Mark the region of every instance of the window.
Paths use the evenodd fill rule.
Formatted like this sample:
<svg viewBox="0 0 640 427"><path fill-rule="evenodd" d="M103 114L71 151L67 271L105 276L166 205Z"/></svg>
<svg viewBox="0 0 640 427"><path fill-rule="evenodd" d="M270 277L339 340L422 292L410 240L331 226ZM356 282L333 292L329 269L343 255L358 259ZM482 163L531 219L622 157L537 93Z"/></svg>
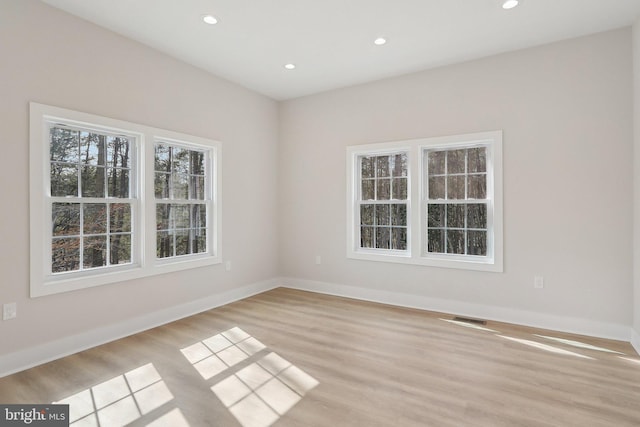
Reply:
<svg viewBox="0 0 640 427"><path fill-rule="evenodd" d="M219 199L220 143L206 139L44 105L31 103L30 151L31 237L31 296L38 296L84 288L167 272L219 263L222 258L219 249L221 209Z"/></svg>
<svg viewBox="0 0 640 427"><path fill-rule="evenodd" d="M359 200L360 248L402 251L407 251L407 230L408 182L407 153L395 153L373 156L359 156L358 160L360 173L359 177L360 185Z"/></svg>
<svg viewBox="0 0 640 427"><path fill-rule="evenodd" d="M157 258L167 258L207 252L207 213L210 209L209 205L211 200L207 186L208 168L209 164L207 152L202 150L189 148L165 142L156 142L154 160L155 166L155 185L157 238L156 251Z"/></svg>
<svg viewBox="0 0 640 427"><path fill-rule="evenodd" d="M487 214L490 201L487 197L487 146L445 149L439 148L424 150L424 161L427 179L425 208L427 212L427 254L449 254L479 256L487 256L488 231Z"/></svg>
<svg viewBox="0 0 640 427"><path fill-rule="evenodd" d="M132 263L132 213L136 210L135 193L131 191L130 180L135 137L110 134L72 127L49 124L50 176L50 208L52 213L51 268L53 274L107 267Z"/></svg>
<svg viewBox="0 0 640 427"><path fill-rule="evenodd" d="M484 133L347 147L348 202L347 207L347 254L349 258L502 272L502 132L498 131ZM419 200L417 204L410 204L411 200Z"/></svg>

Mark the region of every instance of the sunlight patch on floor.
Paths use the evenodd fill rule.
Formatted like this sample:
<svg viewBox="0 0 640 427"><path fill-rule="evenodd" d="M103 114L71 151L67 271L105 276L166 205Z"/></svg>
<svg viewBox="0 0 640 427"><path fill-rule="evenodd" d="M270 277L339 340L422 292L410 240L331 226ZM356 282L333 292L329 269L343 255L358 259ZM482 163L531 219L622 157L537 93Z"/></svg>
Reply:
<svg viewBox="0 0 640 427"><path fill-rule="evenodd" d="M242 330L236 327L198 342L180 351L206 381L224 373L228 376L218 379L210 388L214 394L243 427L269 427L294 406L311 390L319 384L317 380L274 352L264 353L266 346Z"/></svg>
<svg viewBox="0 0 640 427"><path fill-rule="evenodd" d="M577 353L573 352L549 345L529 340L515 338L501 335L496 335L499 337L526 345L535 348L549 352L562 355L566 355L586 359L595 360L594 358Z"/></svg>
<svg viewBox="0 0 640 427"><path fill-rule="evenodd" d="M214 393L244 427L265 427L270 425L287 412L303 398L305 394L319 384L317 380L275 353L270 353L262 358L214 385L210 388Z"/></svg>
<svg viewBox="0 0 640 427"><path fill-rule="evenodd" d="M106 426L113 427L124 426L159 408L174 399L174 397L153 365L150 363L103 382L53 403L60 404L70 404L70 425L75 427L88 426ZM180 426L187 426L186 422Z"/></svg>
<svg viewBox="0 0 640 427"><path fill-rule="evenodd" d="M266 346L237 327L213 336L180 350L188 361L189 361L205 380L209 379L223 372L229 368L245 360L251 356L266 348Z"/></svg>
<svg viewBox="0 0 640 427"><path fill-rule="evenodd" d="M619 358L627 361L632 362L632 363L637 365L640 366L640 359L636 359L628 357L623 357L619 356Z"/></svg>
<svg viewBox="0 0 640 427"><path fill-rule="evenodd" d="M491 332L494 333L498 333L498 331L478 325L472 323L464 322L448 319L439 318L441 319L438 319L449 323L468 328L473 329Z"/></svg>
<svg viewBox="0 0 640 427"><path fill-rule="evenodd" d="M592 345L578 341L542 335L534 334L534 336L554 341L568 345L578 348L585 349L593 350L610 353L619 354L625 354L623 353Z"/></svg>

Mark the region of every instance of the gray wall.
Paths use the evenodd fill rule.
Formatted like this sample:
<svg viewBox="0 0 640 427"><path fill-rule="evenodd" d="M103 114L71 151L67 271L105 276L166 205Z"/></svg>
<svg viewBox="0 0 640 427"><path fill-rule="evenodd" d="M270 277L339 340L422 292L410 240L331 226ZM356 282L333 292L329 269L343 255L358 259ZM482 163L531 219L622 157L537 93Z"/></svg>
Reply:
<svg viewBox="0 0 640 427"><path fill-rule="evenodd" d="M425 301L421 306L498 318L627 339L632 318L632 94L631 30L627 28L320 94L282 103L280 109L281 253L282 273L293 286L316 289L325 287L374 299L400 293L402 302ZM504 235L505 266L503 274L368 262L346 259L345 146L357 144L477 132L504 129ZM545 276L545 289L533 289L534 274ZM315 255L321 255L324 263L315 266ZM549 322L534 320L532 314Z"/></svg>
<svg viewBox="0 0 640 427"><path fill-rule="evenodd" d="M207 297L277 276L277 231L273 225L277 220L277 120L278 108L276 102L187 65L148 48L34 0L3 0L0 16L0 123L3 166L0 170L1 229L0 282L0 303L17 302L18 315L15 320L0 322L0 355L76 334ZM30 101L37 102L219 140L223 142L223 256L232 262L232 270L228 272L220 265L34 299L29 299L29 219L28 114Z"/></svg>

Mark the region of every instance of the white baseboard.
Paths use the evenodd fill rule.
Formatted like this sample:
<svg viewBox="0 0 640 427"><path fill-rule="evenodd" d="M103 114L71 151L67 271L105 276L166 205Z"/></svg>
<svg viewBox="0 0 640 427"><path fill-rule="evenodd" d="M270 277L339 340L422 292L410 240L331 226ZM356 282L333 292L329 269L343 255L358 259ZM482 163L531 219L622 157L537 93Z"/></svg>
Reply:
<svg viewBox="0 0 640 427"><path fill-rule="evenodd" d="M639 355L640 355L640 332L636 331L637 330L632 329L631 334L631 344Z"/></svg>
<svg viewBox="0 0 640 427"><path fill-rule="evenodd" d="M0 356L0 378L7 375L26 369L72 354L118 339L214 308L240 300L279 287L281 282L278 278L265 281L258 282L198 300L172 307L125 321L39 345L15 352Z"/></svg>
<svg viewBox="0 0 640 427"><path fill-rule="evenodd" d="M387 304L470 317L516 324L557 331L630 342L630 327L626 325L594 321L586 319L567 317L535 312L449 300L356 287L331 283L285 277L280 280L284 287ZM637 340L635 345L636 350L640 349L640 336L635 334Z"/></svg>

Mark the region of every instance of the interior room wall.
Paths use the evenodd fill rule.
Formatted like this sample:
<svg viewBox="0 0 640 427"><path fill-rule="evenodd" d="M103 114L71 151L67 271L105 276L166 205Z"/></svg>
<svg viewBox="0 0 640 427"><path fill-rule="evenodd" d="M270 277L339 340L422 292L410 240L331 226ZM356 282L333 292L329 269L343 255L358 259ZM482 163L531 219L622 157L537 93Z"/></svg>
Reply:
<svg viewBox="0 0 640 427"><path fill-rule="evenodd" d="M634 107L633 111L634 131L634 211L633 219L634 223L634 245L633 260L634 282L634 317L632 337L632 343L637 351L640 353L640 19L633 25L633 81Z"/></svg>
<svg viewBox="0 0 640 427"><path fill-rule="evenodd" d="M631 30L626 28L403 76L283 102L280 107L281 266L287 285L446 311L628 340L632 316L632 121ZM504 274L353 260L346 258L346 196L345 147L351 145L498 130L504 130ZM544 276L544 289L533 289L535 275ZM321 255L321 265L314 262Z"/></svg>
<svg viewBox="0 0 640 427"><path fill-rule="evenodd" d="M149 48L33 0L3 0L0 16L0 117L2 160L0 194L0 233L2 240L0 259L0 303L17 302L17 319L0 322L0 359L10 353L80 335L86 339L93 331L184 305L221 295L241 295L245 286L258 288L278 275L276 243L278 236L273 224L277 221L277 179L278 107L275 101L194 68ZM232 262L230 271L219 265L33 299L29 298L29 149L28 118L30 101L37 102L171 130L221 141L224 162L222 183L223 221L222 249L224 258ZM59 348L61 352L72 350L78 342L71 339Z"/></svg>

